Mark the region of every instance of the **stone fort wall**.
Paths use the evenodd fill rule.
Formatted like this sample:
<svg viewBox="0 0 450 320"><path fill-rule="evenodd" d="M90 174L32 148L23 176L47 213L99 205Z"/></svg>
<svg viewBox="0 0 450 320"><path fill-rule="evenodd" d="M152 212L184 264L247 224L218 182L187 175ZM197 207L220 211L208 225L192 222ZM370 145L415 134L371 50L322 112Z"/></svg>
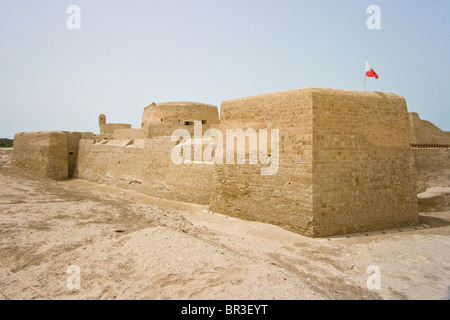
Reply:
<svg viewBox="0 0 450 320"><path fill-rule="evenodd" d="M75 173L75 177L98 182L117 185L124 188L130 188L157 197L200 204L209 204L212 187L212 177L214 170L213 164L203 162L192 164L174 164L171 159L172 148L180 141L171 141L171 134L175 129L182 128L186 130L193 136L194 130L194 121L200 121L202 125L202 132L210 128L217 127L219 122L217 107L205 104L188 102L171 102L169 103L152 103L144 109L141 128L124 128L119 126L111 133L104 132L89 139L80 140L78 160ZM100 128L105 125L106 115L99 115L99 122ZM192 151L191 158L186 160L194 161Z"/></svg>
<svg viewBox="0 0 450 320"><path fill-rule="evenodd" d="M417 113L409 113L409 118L412 150L414 157L416 170L418 178L417 189L417 193L423 192L427 189L433 187L450 187L450 132L443 131L429 121L422 120Z"/></svg>
<svg viewBox="0 0 450 320"><path fill-rule="evenodd" d="M224 132L227 128L267 126L280 129L280 168L277 175L267 177L259 175L259 170L251 165L217 165L214 188L209 209L245 219L269 222L309 236L322 236L418 224L418 215L415 194L415 180L408 128L408 119L405 101L400 95L314 88L306 88L225 101L221 107L222 116L220 126Z"/></svg>
<svg viewBox="0 0 450 320"><path fill-rule="evenodd" d="M171 141L170 136L163 136L146 139L104 140L80 140L78 163L75 176L82 179L133 189L146 194L166 199L201 204L208 204L210 197L212 186L213 165L204 163L196 164L185 164L175 165L170 158L172 150L176 143Z"/></svg>
<svg viewBox="0 0 450 320"><path fill-rule="evenodd" d="M312 140L312 99L311 90L292 90L224 101L221 106L221 114L220 129L225 137L227 129L279 129L279 169L276 175L261 175L261 164L256 165L244 164L228 164L216 165L216 172L210 206L210 210L245 219L271 223L276 224L293 231L312 236L313 213Z"/></svg>
<svg viewBox="0 0 450 320"><path fill-rule="evenodd" d="M415 192L416 178L413 165L413 157L410 147L408 116L405 100L402 96L386 93L323 89L313 89L313 186L314 234L320 236L332 234L341 234L414 225L419 223L417 201Z"/></svg>
<svg viewBox="0 0 450 320"><path fill-rule="evenodd" d="M25 132L17 133L14 138L12 157L11 164L37 176L60 180L71 178L74 172L78 158L78 147L80 139L92 136L90 133L53 131L45 131L41 132Z"/></svg>

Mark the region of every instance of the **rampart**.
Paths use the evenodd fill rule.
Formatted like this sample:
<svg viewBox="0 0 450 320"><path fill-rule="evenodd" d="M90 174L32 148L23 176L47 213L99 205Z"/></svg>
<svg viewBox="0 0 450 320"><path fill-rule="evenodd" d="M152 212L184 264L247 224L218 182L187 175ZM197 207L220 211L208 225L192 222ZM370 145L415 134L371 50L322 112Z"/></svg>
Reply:
<svg viewBox="0 0 450 320"><path fill-rule="evenodd" d="M176 143L166 136L146 139L106 140L81 140L79 158L76 177L101 183L117 185L121 187L133 189L143 193L162 198L200 204L208 204L212 186L213 165L204 163L175 165L170 158L172 149Z"/></svg>

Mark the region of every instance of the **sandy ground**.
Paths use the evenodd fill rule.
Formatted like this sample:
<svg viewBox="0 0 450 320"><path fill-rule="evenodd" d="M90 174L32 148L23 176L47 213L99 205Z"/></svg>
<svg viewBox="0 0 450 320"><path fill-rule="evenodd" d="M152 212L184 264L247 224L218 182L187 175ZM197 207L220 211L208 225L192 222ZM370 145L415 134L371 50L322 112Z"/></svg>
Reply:
<svg viewBox="0 0 450 320"><path fill-rule="evenodd" d="M273 225L245 221L209 212L205 206L163 200L110 186L96 184L80 180L60 182L30 177L5 166L0 166L0 262L30 286L54 299L445 299L450 285L450 211L421 215L422 225L401 231L395 230L327 239L312 239L286 231ZM0 299L46 299L15 278L4 268L0 266ZM374 276L366 271L370 265L378 265L380 272L380 289L368 289L367 278ZM81 287L69 289L67 282L73 284L74 275L68 273L68 266L79 266Z"/></svg>

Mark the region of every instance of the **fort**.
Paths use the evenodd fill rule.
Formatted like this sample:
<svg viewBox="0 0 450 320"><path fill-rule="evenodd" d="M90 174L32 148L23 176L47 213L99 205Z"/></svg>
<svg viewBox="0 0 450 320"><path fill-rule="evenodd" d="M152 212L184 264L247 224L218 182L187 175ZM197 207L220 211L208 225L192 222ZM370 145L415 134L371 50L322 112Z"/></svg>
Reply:
<svg viewBox="0 0 450 320"><path fill-rule="evenodd" d="M99 115L99 133L54 131L22 133L15 134L11 165L38 176L59 180L76 178L133 189L146 194L165 199L208 205L210 211L244 219L274 224L309 237L319 237L417 225L419 221L419 211L429 206L429 199L416 196L434 187L449 187L450 168L449 161L450 133L441 130L415 113L408 113L405 99L398 94L308 87L229 100L222 102L219 114L217 106L191 102L152 103L144 109L140 128L134 128L129 124L107 123L105 114ZM279 130L277 174L262 175L261 170L270 166L273 141L267 144L267 161L254 164L248 160L254 150L245 144L245 161L211 161L205 157L193 158L200 153L227 156L227 144L238 144L236 139L226 139L221 144L199 138L197 123L201 125L200 137L211 132L221 132L224 138L229 130L268 130ZM192 152L180 147L185 141L180 137L174 137L174 131L182 129L194 137L189 145ZM174 150L185 160L176 163L170 158ZM448 198L439 193L441 206L448 206Z"/></svg>

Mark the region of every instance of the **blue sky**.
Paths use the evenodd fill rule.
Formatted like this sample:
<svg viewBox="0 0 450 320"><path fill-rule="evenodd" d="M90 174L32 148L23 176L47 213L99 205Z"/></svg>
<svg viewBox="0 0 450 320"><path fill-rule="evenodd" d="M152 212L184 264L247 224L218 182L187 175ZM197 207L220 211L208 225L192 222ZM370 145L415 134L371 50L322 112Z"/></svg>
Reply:
<svg viewBox="0 0 450 320"><path fill-rule="evenodd" d="M363 90L366 57L381 78L367 78L367 90L398 93L406 98L409 111L418 112L422 119L431 121L443 130L450 131L449 103L450 1L446 0L421 1L415 0L378 1L350 0L272 0L165 0L161 1L113 0L38 0L0 0L0 137L13 137L16 132L27 131L58 130L98 132L98 114L105 113L109 122L129 123L139 128L144 107L153 102L193 101L219 105L224 100L263 93L311 86ZM65 23L70 15L65 12L69 5L77 5L81 10L81 30L69 30ZM370 15L365 12L369 5L378 5L381 10L381 30L368 30L366 22Z"/></svg>

